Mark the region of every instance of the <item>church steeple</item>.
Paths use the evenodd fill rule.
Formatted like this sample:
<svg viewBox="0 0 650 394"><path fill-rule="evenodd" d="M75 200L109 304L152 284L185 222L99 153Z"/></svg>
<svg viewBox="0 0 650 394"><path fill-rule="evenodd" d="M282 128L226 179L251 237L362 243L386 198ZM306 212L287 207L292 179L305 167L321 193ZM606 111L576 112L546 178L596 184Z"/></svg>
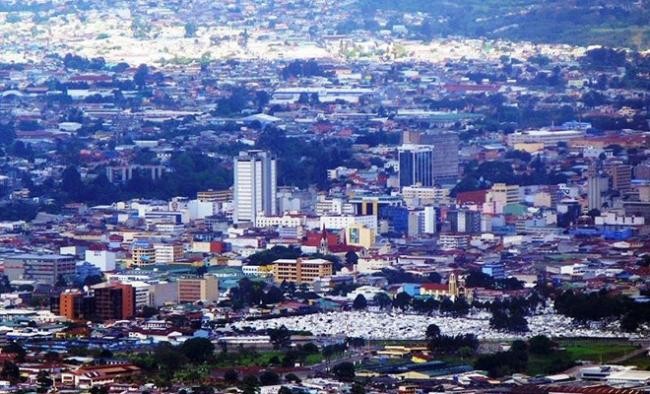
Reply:
<svg viewBox="0 0 650 394"><path fill-rule="evenodd" d="M319 247L318 253L325 255L329 254L328 234L324 226L323 225Z"/></svg>
<svg viewBox="0 0 650 394"><path fill-rule="evenodd" d="M453 272L449 274L448 285L448 292L451 297L451 298L455 300L459 295L459 291L458 287L457 278L456 274Z"/></svg>

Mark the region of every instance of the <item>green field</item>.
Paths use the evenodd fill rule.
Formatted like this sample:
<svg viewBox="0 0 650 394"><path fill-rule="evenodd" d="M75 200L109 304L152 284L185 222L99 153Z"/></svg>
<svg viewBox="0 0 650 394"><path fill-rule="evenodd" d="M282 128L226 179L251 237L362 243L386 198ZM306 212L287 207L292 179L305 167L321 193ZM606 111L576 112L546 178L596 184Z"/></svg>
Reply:
<svg viewBox="0 0 650 394"><path fill-rule="evenodd" d="M586 360L596 362L606 362L623 356L635 350L637 347L627 341L621 340L564 340L559 341L560 347L564 347L573 360Z"/></svg>
<svg viewBox="0 0 650 394"><path fill-rule="evenodd" d="M650 356L646 355L642 355L631 358L625 361L624 364L627 365L635 366L639 369L644 370L649 370L650 372Z"/></svg>
<svg viewBox="0 0 650 394"><path fill-rule="evenodd" d="M552 374L561 372L569 368L574 365L579 361L588 361L596 363L606 363L630 353L638 348L629 342L624 340L588 340L578 339L574 340L568 339L558 341L559 349L552 353L544 355L530 355L527 370L528 374L532 376L543 374Z"/></svg>

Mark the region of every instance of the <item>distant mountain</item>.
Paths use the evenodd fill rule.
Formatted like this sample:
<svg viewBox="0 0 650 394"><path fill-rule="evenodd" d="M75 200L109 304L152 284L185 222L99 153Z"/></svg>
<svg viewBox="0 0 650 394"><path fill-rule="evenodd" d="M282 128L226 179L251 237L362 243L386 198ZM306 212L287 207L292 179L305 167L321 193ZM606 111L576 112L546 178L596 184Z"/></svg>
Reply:
<svg viewBox="0 0 650 394"><path fill-rule="evenodd" d="M614 47L625 47L637 50L645 50L650 48L650 0L469 0L456 1L446 0L359 0L357 4L361 15L385 14L389 16L389 23L401 23L397 14L421 12L426 14L424 21L417 29L417 33L424 38L453 35L475 37L501 38L516 41L522 40L543 43L564 43L582 46L596 44Z"/></svg>

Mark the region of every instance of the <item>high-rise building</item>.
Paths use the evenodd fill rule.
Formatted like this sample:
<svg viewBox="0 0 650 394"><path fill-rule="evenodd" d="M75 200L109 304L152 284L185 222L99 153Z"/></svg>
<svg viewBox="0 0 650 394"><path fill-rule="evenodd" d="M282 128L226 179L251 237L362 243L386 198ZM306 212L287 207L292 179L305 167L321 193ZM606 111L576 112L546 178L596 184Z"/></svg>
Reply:
<svg viewBox="0 0 650 394"><path fill-rule="evenodd" d="M466 233L477 234L481 232L481 212L469 210L464 208L450 209L447 214L450 224L450 231L453 233Z"/></svg>
<svg viewBox="0 0 650 394"><path fill-rule="evenodd" d="M117 284L105 283L93 286L93 291L95 299L95 313L98 319L102 321L118 320L129 319L135 315L135 289L130 285L118 283Z"/></svg>
<svg viewBox="0 0 650 394"><path fill-rule="evenodd" d="M606 173L610 176L611 180L611 187L612 189L623 193L629 191L631 188L631 178L632 170L630 165L627 165L620 162L609 162L604 164L604 169Z"/></svg>
<svg viewBox="0 0 650 394"><path fill-rule="evenodd" d="M70 320L88 320L93 317L95 310L95 302L94 298L76 289L67 289L58 296L52 297L51 311L57 315L65 317Z"/></svg>
<svg viewBox="0 0 650 394"><path fill-rule="evenodd" d="M277 186L276 159L268 152L257 150L251 150L240 153L234 160L234 208L233 219L235 223L248 222L255 223L257 215L261 213L267 216L277 215L277 198L276 194Z"/></svg>
<svg viewBox="0 0 650 394"><path fill-rule="evenodd" d="M435 207L431 206L425 206L424 209L424 234L432 234L436 233L436 219L437 215L436 212Z"/></svg>
<svg viewBox="0 0 650 394"><path fill-rule="evenodd" d="M437 130L429 131L425 133L407 130L402 133L402 143L404 147L411 146L427 146L432 150L431 163L431 175L433 178L432 184L437 184L444 185L456 183L459 175L459 154L458 150L459 144L459 138L457 133L451 131ZM400 183L400 186L405 186L405 184ZM423 183L422 186L430 186Z"/></svg>
<svg viewBox="0 0 650 394"><path fill-rule="evenodd" d="M596 209L600 210L603 204L602 197L603 192L607 189L609 179L607 177L603 177L602 175L595 174L593 175L589 175L587 180L588 192L588 209L591 210Z"/></svg>
<svg viewBox="0 0 650 394"><path fill-rule="evenodd" d="M457 182L459 173L459 154L458 150L459 144L459 139L456 133L449 131L436 131L426 133L421 136L420 143L433 146L432 170L435 183L443 185L448 184L454 184Z"/></svg>
<svg viewBox="0 0 650 394"><path fill-rule="evenodd" d="M203 277L197 276L190 276L179 278L177 282L178 290L178 301L182 303L192 303L200 301L202 302L213 303L218 301L219 296L218 285L218 281L216 277L207 275Z"/></svg>
<svg viewBox="0 0 650 394"><path fill-rule="evenodd" d="M398 149L399 157L399 182L401 187L417 185L430 187L435 185L433 174L433 160L434 152L432 146L420 145L403 145Z"/></svg>

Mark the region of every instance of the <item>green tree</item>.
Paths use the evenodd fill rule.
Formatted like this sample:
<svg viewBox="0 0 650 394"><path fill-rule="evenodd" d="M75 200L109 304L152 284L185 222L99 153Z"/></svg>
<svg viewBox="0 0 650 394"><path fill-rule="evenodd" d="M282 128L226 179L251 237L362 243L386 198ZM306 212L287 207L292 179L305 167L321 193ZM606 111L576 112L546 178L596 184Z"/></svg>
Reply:
<svg viewBox="0 0 650 394"><path fill-rule="evenodd" d="M353 308L356 310L362 310L366 309L367 305L367 301L364 295L362 294L358 294L356 298L354 299L353 304Z"/></svg>
<svg viewBox="0 0 650 394"><path fill-rule="evenodd" d="M229 384L236 384L239 380L239 375L237 371L233 369L228 369L224 374L224 381Z"/></svg>
<svg viewBox="0 0 650 394"><path fill-rule="evenodd" d="M405 292L402 292L398 293L393 301L393 306L394 306L400 309L405 310L408 308L411 302L412 298L410 295Z"/></svg>
<svg viewBox="0 0 650 394"><path fill-rule="evenodd" d="M96 385L91 388L89 392L91 394L108 394L109 392L109 390L107 386L98 386Z"/></svg>
<svg viewBox="0 0 650 394"><path fill-rule="evenodd" d="M536 354L543 355L551 353L553 349L554 345L553 341L545 335L538 335L533 337L528 340L528 345L531 353Z"/></svg>
<svg viewBox="0 0 650 394"><path fill-rule="evenodd" d="M273 344L276 349L288 347L291 341L291 335L289 331L283 324L282 326L276 329L268 329L267 332L270 338L271 343Z"/></svg>
<svg viewBox="0 0 650 394"><path fill-rule="evenodd" d="M373 299L374 303L378 305L381 309L384 309L388 307L392 304L392 302L390 298L387 294L383 292L380 292L374 295Z"/></svg>
<svg viewBox="0 0 650 394"><path fill-rule="evenodd" d="M185 35L186 38L191 38L195 37L197 32L198 28L194 23L189 22L184 25Z"/></svg>
<svg viewBox="0 0 650 394"><path fill-rule="evenodd" d="M342 362L332 367L332 373L336 379L345 382L352 382L355 377L355 367L353 363L349 362Z"/></svg>
<svg viewBox="0 0 650 394"><path fill-rule="evenodd" d="M439 327L435 324L431 324L426 328L425 338L429 341L441 335L441 331Z"/></svg>
<svg viewBox="0 0 650 394"><path fill-rule="evenodd" d="M259 389L260 383L256 376L252 375L248 375L243 378L242 382L241 387L243 394L255 394L259 393Z"/></svg>
<svg viewBox="0 0 650 394"><path fill-rule="evenodd" d="M209 360L213 357L215 348L211 341L205 338L192 338L187 340L181 345L180 350L191 362L196 364L203 363Z"/></svg>
<svg viewBox="0 0 650 394"><path fill-rule="evenodd" d="M62 187L63 191L67 193L72 200L77 201L82 195L84 187L81 177L79 173L75 167L69 166L63 171L62 176Z"/></svg>
<svg viewBox="0 0 650 394"><path fill-rule="evenodd" d="M133 81L137 87L141 90L146 86L146 82L149 75L149 67L145 64L141 64L137 69L135 75L134 73Z"/></svg>
<svg viewBox="0 0 650 394"><path fill-rule="evenodd" d="M293 373L288 373L285 377L285 381L290 382L297 383L301 382L301 380L298 376Z"/></svg>
<svg viewBox="0 0 650 394"><path fill-rule="evenodd" d="M5 361L2 369L0 372L0 378L10 381L13 385L14 384L20 381L20 371L18 366L13 362L9 361Z"/></svg>
<svg viewBox="0 0 650 394"><path fill-rule="evenodd" d="M350 393L353 394L365 394L366 392L365 387L361 384L357 382L352 385Z"/></svg>
<svg viewBox="0 0 650 394"><path fill-rule="evenodd" d="M345 254L345 258L346 264L351 265L357 264L358 260L358 255L353 251L349 251Z"/></svg>
<svg viewBox="0 0 650 394"><path fill-rule="evenodd" d="M270 371L264 371L260 376L259 380L261 385L265 386L270 385L276 385L280 383L280 378L278 374L274 372Z"/></svg>

